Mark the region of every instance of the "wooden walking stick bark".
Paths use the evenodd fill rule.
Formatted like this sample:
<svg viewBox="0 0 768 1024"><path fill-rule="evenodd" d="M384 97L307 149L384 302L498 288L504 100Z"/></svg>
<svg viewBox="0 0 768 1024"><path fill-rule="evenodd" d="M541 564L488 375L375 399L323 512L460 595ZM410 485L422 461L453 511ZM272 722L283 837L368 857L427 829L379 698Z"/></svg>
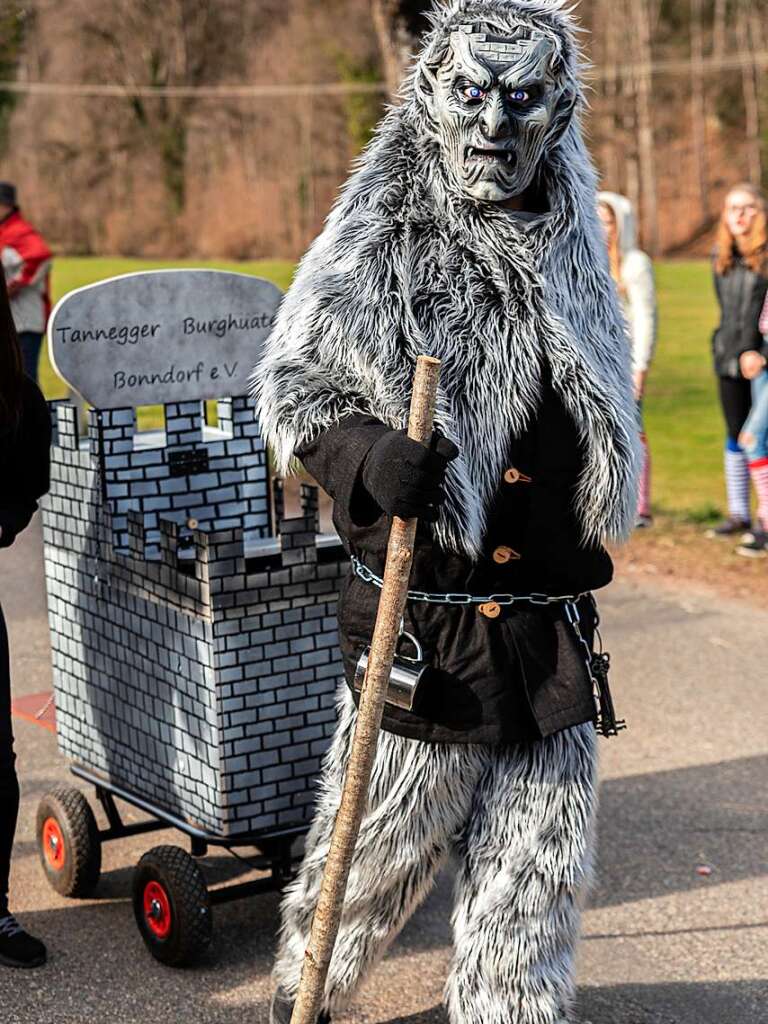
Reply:
<svg viewBox="0 0 768 1024"><path fill-rule="evenodd" d="M314 914L309 944L305 954L300 983L290 1024L314 1024L322 1006L327 975L342 916L346 888L362 817L365 809L389 678L395 654L406 601L417 525L417 519L405 520L393 516L382 587L365 680L362 689L352 746L317 906ZM417 361L408 429L409 438L427 445L431 439L440 362L432 357L420 356Z"/></svg>

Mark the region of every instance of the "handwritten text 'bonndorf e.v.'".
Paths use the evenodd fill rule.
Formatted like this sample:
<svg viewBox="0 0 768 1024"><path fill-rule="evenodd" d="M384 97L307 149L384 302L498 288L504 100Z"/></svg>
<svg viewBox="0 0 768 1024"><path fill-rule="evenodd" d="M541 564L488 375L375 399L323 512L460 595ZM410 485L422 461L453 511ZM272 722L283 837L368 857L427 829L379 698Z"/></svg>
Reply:
<svg viewBox="0 0 768 1024"><path fill-rule="evenodd" d="M113 386L115 390L121 390L127 387L132 388L155 384L164 384L198 382L206 378L212 381L234 377L239 365L237 361L230 365L224 362L220 365L216 364L207 367L203 361L199 361L193 368L178 367L173 363L166 369L150 373L127 373L123 371L114 371L113 376Z"/></svg>

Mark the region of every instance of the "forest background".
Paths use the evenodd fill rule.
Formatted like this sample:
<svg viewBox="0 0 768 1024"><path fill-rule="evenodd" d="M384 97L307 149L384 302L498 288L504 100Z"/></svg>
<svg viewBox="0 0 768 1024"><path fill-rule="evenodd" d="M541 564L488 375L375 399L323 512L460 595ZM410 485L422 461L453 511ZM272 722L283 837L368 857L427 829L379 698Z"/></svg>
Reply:
<svg viewBox="0 0 768 1024"><path fill-rule="evenodd" d="M366 143L424 26L424 0L169 0L162 4L149 0L0 0L0 177L18 182L25 210L43 228L58 252L157 257L296 258L316 234L354 157ZM582 0L577 12L592 67L587 132L604 186L627 194L639 207L643 244L655 255L705 254L725 187L737 179L768 182L768 0Z"/></svg>

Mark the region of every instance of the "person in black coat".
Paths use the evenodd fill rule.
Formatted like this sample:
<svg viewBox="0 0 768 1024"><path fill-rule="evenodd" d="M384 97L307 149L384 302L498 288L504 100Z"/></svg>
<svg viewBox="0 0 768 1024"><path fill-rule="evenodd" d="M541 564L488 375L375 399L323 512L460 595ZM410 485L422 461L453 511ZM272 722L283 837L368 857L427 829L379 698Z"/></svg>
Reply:
<svg viewBox="0 0 768 1024"><path fill-rule="evenodd" d="M753 185L739 184L730 189L725 198L714 259L714 284L720 312L720 322L713 335L712 346L714 369L718 382L718 392L726 427L726 439L724 456L728 517L711 531L711 535L722 537L737 536L750 529L750 478L746 456L738 439L751 408L752 394L751 379L765 368L766 347L758 326L761 311L768 289L768 232L766 228L766 199Z"/></svg>
<svg viewBox="0 0 768 1024"><path fill-rule="evenodd" d="M0 286L0 481L0 548L7 548L28 525L37 507L37 500L49 489L49 453L51 438L51 423L47 405L37 385L23 373L21 356L4 281ZM8 899L10 862L19 805L19 787L15 769L11 715L10 671L8 637L3 614L0 607L0 964L13 967L34 967L45 963L46 952L44 944L26 933L9 910Z"/></svg>

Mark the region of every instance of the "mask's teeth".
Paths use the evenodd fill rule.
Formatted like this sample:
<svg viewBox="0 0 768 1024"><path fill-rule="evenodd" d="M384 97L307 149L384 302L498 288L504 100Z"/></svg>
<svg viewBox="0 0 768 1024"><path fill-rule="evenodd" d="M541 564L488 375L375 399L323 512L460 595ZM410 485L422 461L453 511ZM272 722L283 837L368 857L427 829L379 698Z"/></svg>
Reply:
<svg viewBox="0 0 768 1024"><path fill-rule="evenodd" d="M506 154L506 162L511 164L513 155L511 151Z"/></svg>
<svg viewBox="0 0 768 1024"><path fill-rule="evenodd" d="M473 157L475 153L475 151L474 147L470 146L468 149L468 157Z"/></svg>

